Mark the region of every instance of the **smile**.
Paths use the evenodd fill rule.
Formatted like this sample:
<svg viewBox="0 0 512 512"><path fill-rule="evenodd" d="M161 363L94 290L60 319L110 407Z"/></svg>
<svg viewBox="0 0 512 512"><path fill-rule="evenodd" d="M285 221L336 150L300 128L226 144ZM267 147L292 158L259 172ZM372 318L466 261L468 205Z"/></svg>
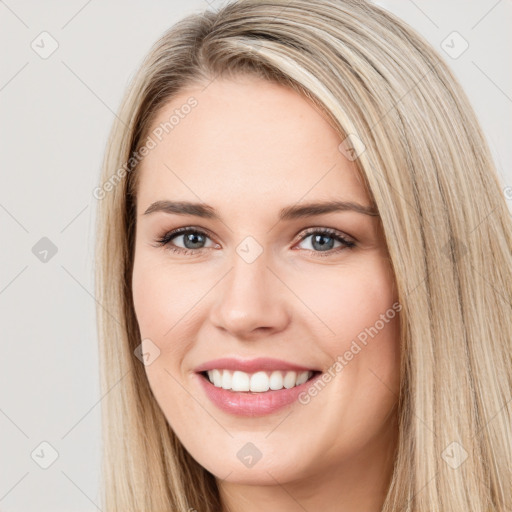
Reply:
<svg viewBox="0 0 512 512"><path fill-rule="evenodd" d="M279 371L265 372L259 371L253 374L233 370L231 377L224 377L229 374L224 370L219 369L195 374L199 381L200 386L208 399L219 409L232 415L239 416L253 417L267 415L278 411L297 402L301 393L306 392L308 388L323 375L321 371L310 371L302 372L298 375L293 371ZM218 385L224 382L224 378L231 379L229 390ZM217 384L210 381L207 373L211 373L213 379L217 378ZM283 385L274 390L270 386L271 382L275 388L279 383L280 378ZM251 383L261 391L251 391ZM304 375L308 377L304 382ZM240 387L244 391L237 391ZM249 382L249 389L246 388ZM268 386L268 390L263 391ZM291 387L287 387L291 383Z"/></svg>

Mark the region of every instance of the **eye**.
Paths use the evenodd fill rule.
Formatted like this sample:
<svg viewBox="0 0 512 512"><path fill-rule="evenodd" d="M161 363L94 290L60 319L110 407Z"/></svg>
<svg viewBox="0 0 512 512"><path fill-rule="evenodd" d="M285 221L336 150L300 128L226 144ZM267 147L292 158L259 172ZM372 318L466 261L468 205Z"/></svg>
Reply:
<svg viewBox="0 0 512 512"><path fill-rule="evenodd" d="M308 243L309 247L304 248L313 252L317 255L322 257L331 255L339 252L345 249L350 249L355 247L355 243L336 230L329 228L311 228L305 232L300 239L300 242L310 239ZM335 243L340 244L336 247L334 247Z"/></svg>
<svg viewBox="0 0 512 512"><path fill-rule="evenodd" d="M204 231L189 227L180 228L165 234L156 241L159 246L167 246L168 249L174 252L185 254L197 254L201 249L206 248L204 244L206 240L210 239L209 235ZM174 240L179 240L181 237L184 247L175 244Z"/></svg>

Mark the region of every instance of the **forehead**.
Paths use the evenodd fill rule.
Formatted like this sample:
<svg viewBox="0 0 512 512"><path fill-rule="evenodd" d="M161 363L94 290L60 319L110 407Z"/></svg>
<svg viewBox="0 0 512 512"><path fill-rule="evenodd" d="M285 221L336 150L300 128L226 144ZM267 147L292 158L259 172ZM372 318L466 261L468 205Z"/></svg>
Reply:
<svg viewBox="0 0 512 512"><path fill-rule="evenodd" d="M229 207L278 209L284 204L294 203L300 200L332 199L351 200L368 205L368 198L356 170L356 166L339 151L340 137L312 102L290 88L253 77L238 77L234 79L217 79L205 87L199 86L183 90L161 109L153 122L150 134L156 144L143 159L139 168L138 211L142 211L150 202L161 199L204 201L222 208Z"/></svg>

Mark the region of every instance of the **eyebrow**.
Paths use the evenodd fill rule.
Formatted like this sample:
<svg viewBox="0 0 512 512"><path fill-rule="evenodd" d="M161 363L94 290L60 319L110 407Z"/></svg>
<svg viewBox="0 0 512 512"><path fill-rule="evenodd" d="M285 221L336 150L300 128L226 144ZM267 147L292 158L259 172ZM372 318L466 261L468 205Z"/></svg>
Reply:
<svg viewBox="0 0 512 512"><path fill-rule="evenodd" d="M373 216L379 216L378 211L372 207L349 201L335 201L315 202L289 206L280 210L279 215L279 221L285 221L312 216L341 211L352 211L366 215ZM187 215L191 215L211 219L221 220L219 215L213 207L204 203L177 201L160 200L153 203L147 208L143 215L148 215L155 212L162 212L170 214Z"/></svg>

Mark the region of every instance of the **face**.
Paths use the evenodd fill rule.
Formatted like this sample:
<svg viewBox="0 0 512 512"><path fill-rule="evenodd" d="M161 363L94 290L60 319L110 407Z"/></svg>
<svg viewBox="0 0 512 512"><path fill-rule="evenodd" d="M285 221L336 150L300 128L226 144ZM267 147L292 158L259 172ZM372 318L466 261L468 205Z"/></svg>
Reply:
<svg viewBox="0 0 512 512"><path fill-rule="evenodd" d="M204 91L202 86L183 91L161 110L152 127L152 132L179 110L179 120L143 158L137 197L136 242L132 284L135 310L147 359L144 367L155 399L183 445L202 466L224 482L272 484L297 481L345 467L355 473L367 470L371 461L387 455L396 433L394 413L399 388L398 309L393 276L378 218L352 209L304 208L312 203L348 203L371 206L354 164L338 149L342 140L316 108L307 100L290 89L252 77L213 81ZM211 369L212 384L199 370ZM193 108L184 108L192 96L197 103Z"/></svg>

